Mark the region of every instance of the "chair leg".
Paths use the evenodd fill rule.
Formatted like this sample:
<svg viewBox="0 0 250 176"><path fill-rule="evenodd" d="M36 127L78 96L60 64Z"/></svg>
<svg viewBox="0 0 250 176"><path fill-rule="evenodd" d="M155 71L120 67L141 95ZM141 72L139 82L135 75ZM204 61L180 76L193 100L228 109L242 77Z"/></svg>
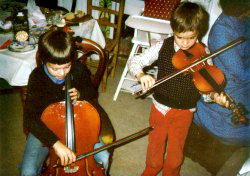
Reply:
<svg viewBox="0 0 250 176"><path fill-rule="evenodd" d="M113 99L113 101L116 101L118 96L123 83L128 71L128 68L127 63L122 74L121 78L119 82L115 93Z"/></svg>
<svg viewBox="0 0 250 176"><path fill-rule="evenodd" d="M112 80L114 78L116 67L118 57L119 45L117 44L114 49L114 57L112 61L112 65L113 67L111 71L111 76L110 76Z"/></svg>
<svg viewBox="0 0 250 176"><path fill-rule="evenodd" d="M108 68L106 68L103 76L102 83L101 82L102 86L102 91L105 92L106 91L107 83L108 72Z"/></svg>
<svg viewBox="0 0 250 176"><path fill-rule="evenodd" d="M128 72L128 70L127 63L124 69L121 77L119 82L115 93L113 99L113 101L117 101L116 100L118 96L120 91L125 79ZM138 44L134 44L131 51L129 58L134 56L136 52L139 45Z"/></svg>
<svg viewBox="0 0 250 176"><path fill-rule="evenodd" d="M24 107L26 96L27 98L27 86L22 86L20 87L21 95L21 99L23 107Z"/></svg>

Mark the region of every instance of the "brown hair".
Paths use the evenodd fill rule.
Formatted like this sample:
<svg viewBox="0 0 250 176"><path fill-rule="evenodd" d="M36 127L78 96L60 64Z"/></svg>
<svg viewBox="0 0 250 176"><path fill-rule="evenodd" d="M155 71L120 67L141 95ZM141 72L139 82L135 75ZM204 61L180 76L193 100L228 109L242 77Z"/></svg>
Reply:
<svg viewBox="0 0 250 176"><path fill-rule="evenodd" d="M225 15L230 16L240 17L250 11L250 1L248 0L220 0L220 2L219 3Z"/></svg>
<svg viewBox="0 0 250 176"><path fill-rule="evenodd" d="M38 51L39 57L44 65L48 62L55 64L64 64L70 62L72 62L76 57L75 46L71 35L64 31L60 29L53 29L49 31L40 36L38 44Z"/></svg>
<svg viewBox="0 0 250 176"><path fill-rule="evenodd" d="M209 14L208 16L208 14L204 8L202 6L195 3L189 2L182 2L174 11L170 20L171 27L174 32L178 32L178 33L190 31L194 31L198 33L200 39L207 31L208 27Z"/></svg>

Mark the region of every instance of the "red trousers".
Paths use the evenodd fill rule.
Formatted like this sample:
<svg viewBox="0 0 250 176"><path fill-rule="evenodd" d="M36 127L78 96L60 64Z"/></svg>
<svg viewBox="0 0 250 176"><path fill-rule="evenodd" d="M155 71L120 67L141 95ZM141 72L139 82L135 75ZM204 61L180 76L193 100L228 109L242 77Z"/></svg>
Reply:
<svg viewBox="0 0 250 176"><path fill-rule="evenodd" d="M149 137L147 153L146 160L146 167L142 175L143 176L156 176L163 168L162 176L179 176L180 170L183 160L183 150L188 131L193 119L193 114L191 111L187 110L171 109L165 116L158 111L153 105L151 110L150 119L150 126L155 128L149 133ZM167 147L167 151L165 152L166 146L166 141L168 141ZM166 152L166 156L164 158L165 154Z"/></svg>

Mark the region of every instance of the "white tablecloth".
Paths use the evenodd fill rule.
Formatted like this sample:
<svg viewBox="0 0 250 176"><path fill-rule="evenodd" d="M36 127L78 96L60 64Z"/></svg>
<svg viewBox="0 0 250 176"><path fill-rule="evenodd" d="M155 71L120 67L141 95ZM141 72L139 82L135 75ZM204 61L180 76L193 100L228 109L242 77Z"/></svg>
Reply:
<svg viewBox="0 0 250 176"><path fill-rule="evenodd" d="M0 78L2 78L6 80L10 85L15 86L23 86L27 85L29 76L31 72L36 66L36 59L35 61L36 50L31 51L24 53L14 52L7 50L0 50ZM84 23L77 27L77 26L72 27L76 35L82 36L82 37L90 39L96 42L101 46L104 48L105 46L105 40L100 28L96 20L92 19Z"/></svg>
<svg viewBox="0 0 250 176"><path fill-rule="evenodd" d="M36 59L35 61L36 50L31 51L24 53L12 52L8 50L4 50L0 51L0 77L5 79L10 85L15 86L23 86L27 85L28 79L31 72L36 66Z"/></svg>
<svg viewBox="0 0 250 176"><path fill-rule="evenodd" d="M105 48L105 39L103 34L98 23L95 19L92 19L88 21L80 24L80 26L71 26L72 30L74 31L76 36L81 36L85 38L89 39L96 42L97 43L103 48Z"/></svg>

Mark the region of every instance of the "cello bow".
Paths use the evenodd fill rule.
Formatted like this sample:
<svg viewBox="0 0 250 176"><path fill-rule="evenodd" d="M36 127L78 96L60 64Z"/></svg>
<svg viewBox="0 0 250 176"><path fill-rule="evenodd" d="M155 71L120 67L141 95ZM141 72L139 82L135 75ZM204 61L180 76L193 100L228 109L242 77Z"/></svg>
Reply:
<svg viewBox="0 0 250 176"><path fill-rule="evenodd" d="M131 135L125 137L114 142L109 144L93 150L94 151L91 151L85 154L78 155L75 162L86 158L90 156L100 152L107 149L112 148L123 145L124 144L129 142L133 142L131 141L137 138L139 138L145 135L151 131L152 129L153 131L153 127L148 127L135 133ZM58 167L59 165L57 164L52 167Z"/></svg>

